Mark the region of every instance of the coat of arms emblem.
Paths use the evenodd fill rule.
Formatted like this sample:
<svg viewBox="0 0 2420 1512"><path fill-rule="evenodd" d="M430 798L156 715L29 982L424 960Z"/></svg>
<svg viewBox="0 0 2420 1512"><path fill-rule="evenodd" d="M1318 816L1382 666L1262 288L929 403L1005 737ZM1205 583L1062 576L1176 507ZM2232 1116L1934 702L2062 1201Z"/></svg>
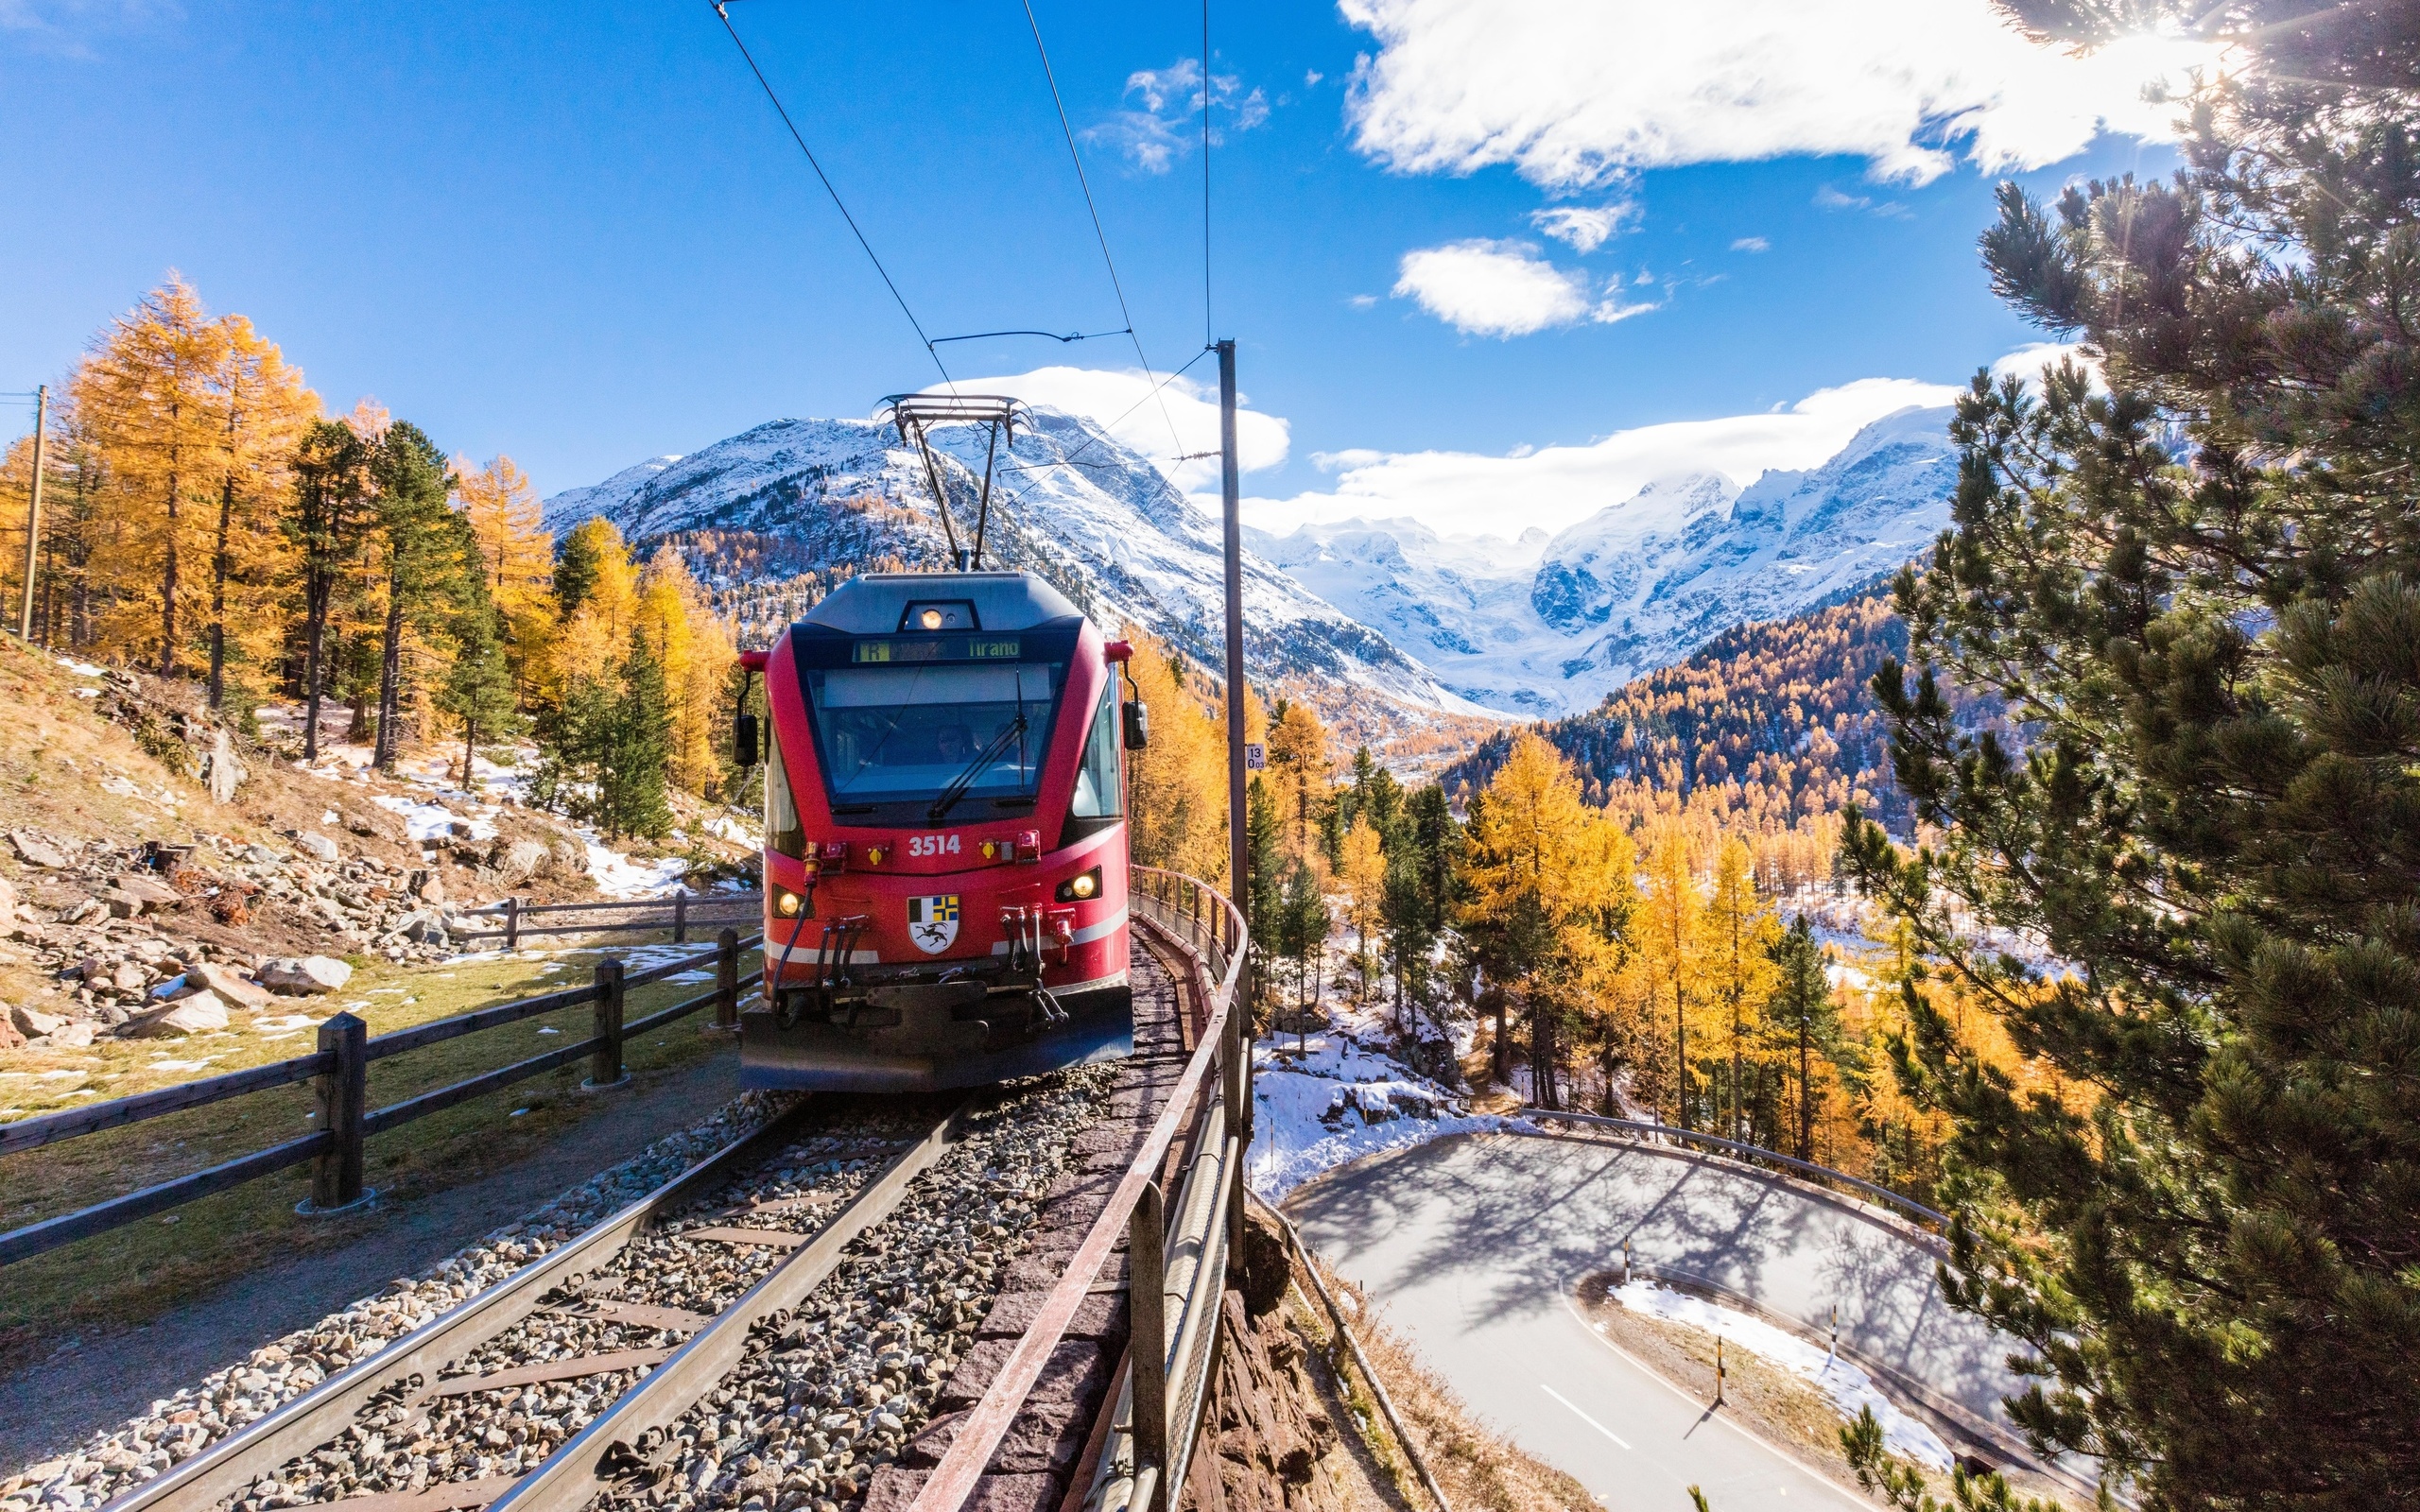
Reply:
<svg viewBox="0 0 2420 1512"><path fill-rule="evenodd" d="M909 936L920 950L928 954L941 954L954 943L958 934L960 910L959 895L910 896L907 901L907 917Z"/></svg>

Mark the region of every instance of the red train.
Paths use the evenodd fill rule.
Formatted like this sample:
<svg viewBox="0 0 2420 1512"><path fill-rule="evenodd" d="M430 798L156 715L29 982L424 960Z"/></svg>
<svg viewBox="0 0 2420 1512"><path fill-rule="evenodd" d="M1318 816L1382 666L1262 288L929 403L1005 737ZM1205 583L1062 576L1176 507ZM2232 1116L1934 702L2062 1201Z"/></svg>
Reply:
<svg viewBox="0 0 2420 1512"><path fill-rule="evenodd" d="M1131 1053L1132 1033L1123 753L1149 738L1146 710L1119 696L1126 644L1107 641L1069 600L1038 577L1015 571L861 576L840 586L749 663L763 669L771 728L766 757L764 1005L742 1016L742 1083L754 1088L903 1091L978 1085ZM742 756L753 746L752 720L741 720Z"/></svg>

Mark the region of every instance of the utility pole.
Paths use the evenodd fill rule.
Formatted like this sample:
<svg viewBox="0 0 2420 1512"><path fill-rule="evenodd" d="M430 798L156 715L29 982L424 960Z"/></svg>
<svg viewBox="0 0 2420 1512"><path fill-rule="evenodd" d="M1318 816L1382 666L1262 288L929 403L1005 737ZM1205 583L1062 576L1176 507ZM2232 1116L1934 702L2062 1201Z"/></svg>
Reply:
<svg viewBox="0 0 2420 1512"><path fill-rule="evenodd" d="M37 418L32 447L32 473L21 613L21 639L30 644L33 624L35 587L44 460L47 389L44 384L37 388Z"/></svg>
<svg viewBox="0 0 2420 1512"><path fill-rule="evenodd" d="M1247 829L1245 675L1240 558L1239 481L1236 413L1236 392L1234 340L1228 339L1216 342L1219 373L1224 558L1225 667L1227 696L1231 897L1239 910L1247 909L1249 898L1249 847Z"/></svg>

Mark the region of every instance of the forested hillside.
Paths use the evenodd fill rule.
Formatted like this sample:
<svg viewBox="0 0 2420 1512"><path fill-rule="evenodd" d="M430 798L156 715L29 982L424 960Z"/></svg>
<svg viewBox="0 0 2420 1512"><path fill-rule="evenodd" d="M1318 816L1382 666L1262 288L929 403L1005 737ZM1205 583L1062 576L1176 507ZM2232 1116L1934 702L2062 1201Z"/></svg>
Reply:
<svg viewBox="0 0 2420 1512"><path fill-rule="evenodd" d="M1631 682L1592 712L1532 727L1571 763L1587 802L1608 809L1634 829L1661 816L1685 816L1703 846L1730 832L1758 835L1759 861L1776 885L1791 885L1826 875L1840 812L1852 802L1902 833L1911 817L1904 796L1891 778L1887 730L1867 686L1877 668L1906 650L1906 631L1883 596L1868 593L1808 614L1726 630L1684 662ZM1443 784L1461 801L1484 785L1509 756L1516 733L1495 733L1443 774Z"/></svg>
<svg viewBox="0 0 2420 1512"><path fill-rule="evenodd" d="M33 641L51 649L194 683L214 719L311 762L334 740L372 746L374 765L390 770L407 742L450 747L466 778L478 755L534 734L541 751L529 796L613 833L662 834L670 825L668 789L728 798L735 776L719 737L735 654L731 630L678 549L656 549L641 563L609 524L589 521L559 541L544 527L535 492L510 457L450 456L429 434L368 399L334 418L278 347L240 315L211 315L194 287L174 276L100 331L55 397L43 438L43 499L30 617ZM28 436L0 456L0 512L14 541L0 552L0 587L13 622L22 600L35 445Z"/></svg>

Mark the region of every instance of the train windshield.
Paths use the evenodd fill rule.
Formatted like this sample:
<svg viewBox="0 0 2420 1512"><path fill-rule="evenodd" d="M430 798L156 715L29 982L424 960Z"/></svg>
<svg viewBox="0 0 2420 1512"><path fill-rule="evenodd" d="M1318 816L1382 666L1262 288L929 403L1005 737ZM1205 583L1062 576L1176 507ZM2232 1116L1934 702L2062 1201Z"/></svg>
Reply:
<svg viewBox="0 0 2420 1512"><path fill-rule="evenodd" d="M1037 792L1056 702L1064 679L1064 663L1018 662L1014 664L851 666L805 671L827 787L836 813L860 812L860 805L940 799L950 793L969 802L1030 802Z"/></svg>

